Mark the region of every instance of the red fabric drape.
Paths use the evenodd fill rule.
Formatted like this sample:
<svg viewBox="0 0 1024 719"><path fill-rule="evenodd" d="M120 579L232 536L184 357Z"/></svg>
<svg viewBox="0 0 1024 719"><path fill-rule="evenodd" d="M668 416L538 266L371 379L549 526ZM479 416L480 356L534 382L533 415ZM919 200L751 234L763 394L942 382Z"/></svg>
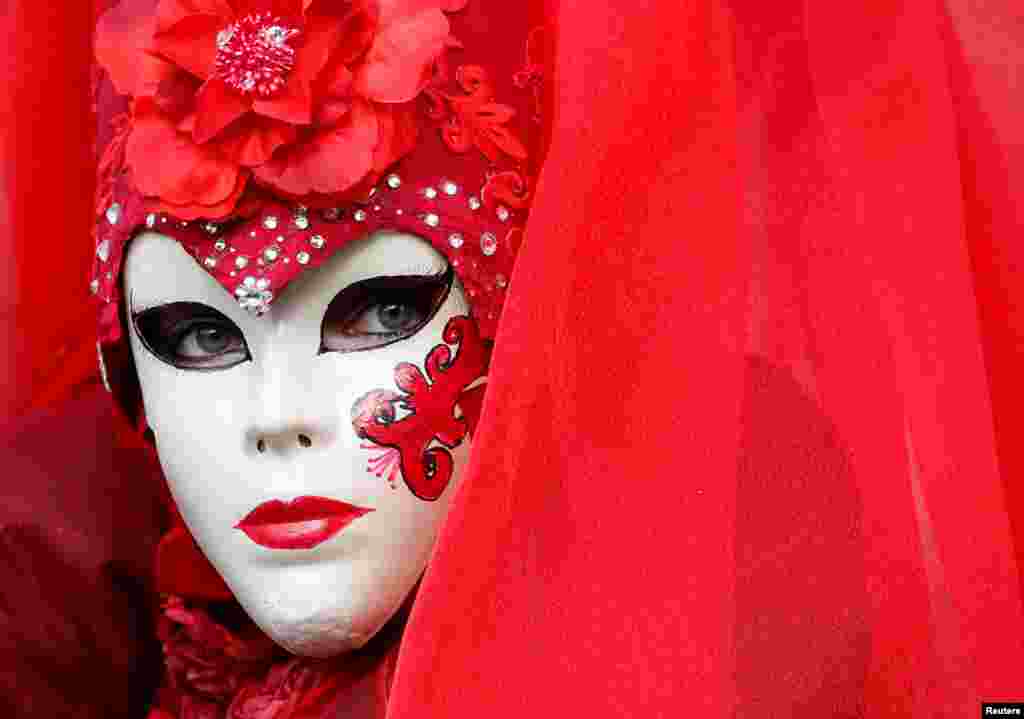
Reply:
<svg viewBox="0 0 1024 719"><path fill-rule="evenodd" d="M0 416L20 414L32 407L56 404L83 382L96 379L95 312L88 298L87 276L89 264L95 166L91 114L91 41L94 14L90 2L60 3L10 2L0 21L6 68L2 78L4 108L0 160L3 164L3 228L0 235L6 258L0 281L0 333L5 347L0 395Z"/></svg>
<svg viewBox="0 0 1024 719"><path fill-rule="evenodd" d="M556 69L557 115L552 144L500 333L471 473L452 510L404 643L390 717L598 716L961 717L976 714L982 699L1024 697L1024 620L1011 520L1020 524L1020 413L1014 366L1021 358L1020 210L1013 206L1022 103L1013 83L1024 46L1024 29L1009 2L654 2L560 3Z"/></svg>

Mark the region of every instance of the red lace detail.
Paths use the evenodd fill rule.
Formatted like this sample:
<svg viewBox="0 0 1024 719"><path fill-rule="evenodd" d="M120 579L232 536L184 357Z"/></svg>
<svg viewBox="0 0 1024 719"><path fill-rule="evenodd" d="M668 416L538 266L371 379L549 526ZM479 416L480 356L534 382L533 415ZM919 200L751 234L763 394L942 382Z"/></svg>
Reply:
<svg viewBox="0 0 1024 719"><path fill-rule="evenodd" d="M441 134L447 146L456 153L465 153L474 146L493 164L503 155L518 160L526 160L529 155L525 146L512 130L505 126L515 115L515 108L495 102L495 93L484 68L476 65L462 65L456 72L456 83L465 94L448 93L436 88L427 88L424 92L430 103L429 116L441 122Z"/></svg>
<svg viewBox="0 0 1024 719"><path fill-rule="evenodd" d="M363 397L353 410L353 427L359 437L400 451L402 475L412 493L425 501L437 500L449 483L453 472L453 460L449 451L460 445L469 431L465 417L455 417L454 409L467 387L484 374L489 359L477 326L469 317L461 316L450 319L442 335L446 344L436 345L425 360L426 376L415 364L400 363L395 370L396 385L405 395L388 390L374 390ZM449 344L458 344L458 352L453 361ZM411 412L408 416L396 420L399 408ZM443 447L429 447L435 438Z"/></svg>

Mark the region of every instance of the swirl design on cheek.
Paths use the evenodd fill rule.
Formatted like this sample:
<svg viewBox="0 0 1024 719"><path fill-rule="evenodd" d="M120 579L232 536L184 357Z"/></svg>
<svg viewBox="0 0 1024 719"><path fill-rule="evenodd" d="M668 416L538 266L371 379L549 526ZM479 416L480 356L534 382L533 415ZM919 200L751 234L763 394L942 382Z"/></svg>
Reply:
<svg viewBox="0 0 1024 719"><path fill-rule="evenodd" d="M372 390L355 403L352 413L353 427L358 437L399 451L402 475L411 492L422 500L433 501L440 497L452 477L454 462L449 451L459 446L469 431L467 418L455 416L455 407L468 387L486 373L488 353L475 322L465 315L450 318L443 333L444 342L431 349L424 362L427 376L413 363L400 363L395 369L396 386L405 394L383 389ZM397 420L398 408L408 411L409 415ZM459 345L454 360L450 345ZM441 447L429 447L436 438Z"/></svg>

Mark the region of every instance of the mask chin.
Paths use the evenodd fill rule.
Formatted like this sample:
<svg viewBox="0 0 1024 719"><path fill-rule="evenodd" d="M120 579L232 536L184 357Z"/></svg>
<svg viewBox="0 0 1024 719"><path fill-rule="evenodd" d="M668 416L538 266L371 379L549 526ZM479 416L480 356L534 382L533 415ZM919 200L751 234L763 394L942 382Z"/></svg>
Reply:
<svg viewBox="0 0 1024 719"><path fill-rule="evenodd" d="M266 314L258 317L247 312L172 239L152 233L139 236L128 249L124 284L130 303L127 329L147 418L154 431L159 458L177 507L196 541L251 618L275 641L295 655L327 657L363 647L389 620L411 593L425 568L437 533L468 461L470 442L460 403L472 405L486 370L485 355L460 284L454 280L421 323L404 337L351 351L322 351L325 317L334 300L355 285L383 277L400 278L442 276L448 271L445 259L421 238L395 233L380 233L348 247L292 283ZM398 442L384 443L353 426L352 408L371 392L392 393ZM414 492L409 475L427 450L442 454L451 465L451 479L436 493ZM358 327L372 330L410 315L392 308ZM409 397L418 391L420 411L411 411ZM216 355L227 348L236 353L226 362ZM210 330L213 317L223 318L218 333ZM239 336L224 338L230 324ZM455 361L438 363L440 353ZM416 426L413 440L404 428ZM477 355L478 365L462 361Z"/></svg>

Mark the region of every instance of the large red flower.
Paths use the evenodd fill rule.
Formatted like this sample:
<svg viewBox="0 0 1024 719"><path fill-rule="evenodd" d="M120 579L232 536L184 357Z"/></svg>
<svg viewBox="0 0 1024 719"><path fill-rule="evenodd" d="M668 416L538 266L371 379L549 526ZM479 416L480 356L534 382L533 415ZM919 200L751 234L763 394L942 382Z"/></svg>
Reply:
<svg viewBox="0 0 1024 719"><path fill-rule="evenodd" d="M181 219L230 215L251 180L278 194L311 204L336 202L378 178L382 170L413 148L417 132L410 103L424 88L448 40L449 26L444 13L462 5L451 0L159 0L154 10L144 11L127 2L103 17L97 37L97 54L120 92L133 96L133 128L126 146L126 159L141 192Z"/></svg>

